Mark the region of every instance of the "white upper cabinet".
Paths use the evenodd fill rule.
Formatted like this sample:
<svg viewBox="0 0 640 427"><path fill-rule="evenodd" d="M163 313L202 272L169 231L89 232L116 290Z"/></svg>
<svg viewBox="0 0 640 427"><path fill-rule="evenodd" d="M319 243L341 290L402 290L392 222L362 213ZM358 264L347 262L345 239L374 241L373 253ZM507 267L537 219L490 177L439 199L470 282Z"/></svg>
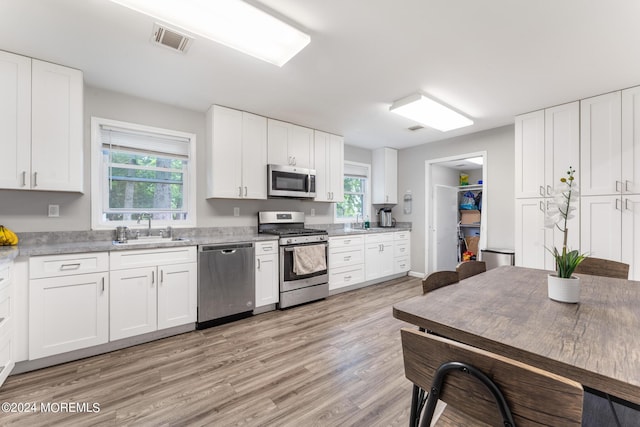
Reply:
<svg viewBox="0 0 640 427"><path fill-rule="evenodd" d="M622 192L621 170L621 92L617 91L587 99L581 101L581 192L582 196L595 195L615 194Z"/></svg>
<svg viewBox="0 0 640 427"><path fill-rule="evenodd" d="M32 64L32 109L31 188L38 190L65 191L83 191L83 76L81 71L33 59Z"/></svg>
<svg viewBox="0 0 640 427"><path fill-rule="evenodd" d="M5 161L0 176L0 188L83 192L83 77L81 71L0 51L0 85L3 95L0 101L0 141Z"/></svg>
<svg viewBox="0 0 640 427"><path fill-rule="evenodd" d="M579 102L574 102L526 114L516 117L515 123L516 193L516 198L548 197L553 195L553 189L559 185L561 177L565 175L570 165L578 170L579 164L580 143L579 126Z"/></svg>
<svg viewBox="0 0 640 427"><path fill-rule="evenodd" d="M387 147L373 150L372 163L372 204L397 204L397 150Z"/></svg>
<svg viewBox="0 0 640 427"><path fill-rule="evenodd" d="M316 179L316 196L315 201L338 202L343 201L344 195L344 141L343 137L315 130L314 133L314 143Z"/></svg>
<svg viewBox="0 0 640 427"><path fill-rule="evenodd" d="M621 98L622 107L621 150L622 167L621 168L621 182L620 186L623 192L628 193L640 194L640 86L627 89L622 91Z"/></svg>
<svg viewBox="0 0 640 427"><path fill-rule="evenodd" d="M22 56L0 51L0 111L0 145L3 155L3 165L0 169L0 188L11 189L30 188L31 127L31 59Z"/></svg>
<svg viewBox="0 0 640 427"><path fill-rule="evenodd" d="M268 119L268 164L288 165L314 169L313 133L313 129L308 128L293 124L272 119Z"/></svg>
<svg viewBox="0 0 640 427"><path fill-rule="evenodd" d="M209 139L207 143L207 196L211 198L248 199L267 199L267 118L220 106L214 105L207 111L207 130Z"/></svg>

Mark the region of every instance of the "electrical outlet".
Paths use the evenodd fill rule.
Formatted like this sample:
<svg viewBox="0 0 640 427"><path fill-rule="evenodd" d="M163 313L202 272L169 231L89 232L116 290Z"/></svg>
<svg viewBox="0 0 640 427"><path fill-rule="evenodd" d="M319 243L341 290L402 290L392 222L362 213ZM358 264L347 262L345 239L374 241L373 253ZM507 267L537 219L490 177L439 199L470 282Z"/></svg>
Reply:
<svg viewBox="0 0 640 427"><path fill-rule="evenodd" d="M234 207L233 210L233 215L236 217L238 217L240 213L239 207Z"/></svg>
<svg viewBox="0 0 640 427"><path fill-rule="evenodd" d="M310 211L310 214L312 217L315 216L315 210L313 207Z"/></svg>
<svg viewBox="0 0 640 427"><path fill-rule="evenodd" d="M48 204L48 217L59 217L59 205L54 205L50 204L49 206Z"/></svg>

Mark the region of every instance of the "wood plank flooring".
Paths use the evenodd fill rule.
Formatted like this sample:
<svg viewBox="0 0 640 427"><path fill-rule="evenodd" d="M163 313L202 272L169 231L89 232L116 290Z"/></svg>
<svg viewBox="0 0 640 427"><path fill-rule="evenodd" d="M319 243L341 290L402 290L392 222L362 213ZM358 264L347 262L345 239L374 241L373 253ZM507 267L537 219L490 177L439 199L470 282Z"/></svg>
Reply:
<svg viewBox="0 0 640 427"><path fill-rule="evenodd" d="M392 318L392 304L422 293L420 279L406 277L366 288L333 296L325 300L285 310L266 313L229 324L201 331L196 331L70 363L10 377L0 391L0 402L24 403L28 402L43 403L98 403L101 411L94 413L0 413L0 425L5 426L44 426L48 425L91 426L153 425L190 426L402 426L408 425L411 385L404 375L399 329L407 324Z"/></svg>

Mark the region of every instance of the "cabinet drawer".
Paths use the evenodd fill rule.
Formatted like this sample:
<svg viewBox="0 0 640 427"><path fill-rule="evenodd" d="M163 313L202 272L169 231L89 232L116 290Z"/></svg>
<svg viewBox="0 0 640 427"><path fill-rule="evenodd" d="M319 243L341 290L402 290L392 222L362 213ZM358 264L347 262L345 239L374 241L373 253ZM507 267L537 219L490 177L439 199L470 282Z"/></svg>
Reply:
<svg viewBox="0 0 640 427"><path fill-rule="evenodd" d="M0 290L1 290L9 285L10 277L10 270L8 264L7 266L1 267L0 268Z"/></svg>
<svg viewBox="0 0 640 427"><path fill-rule="evenodd" d="M394 240L397 241L404 241L409 240L410 236L410 231L400 231L392 233L394 234Z"/></svg>
<svg viewBox="0 0 640 427"><path fill-rule="evenodd" d="M362 246L364 242L363 236L349 236L347 237L333 237L329 239L329 248L351 247L355 247Z"/></svg>
<svg viewBox="0 0 640 427"><path fill-rule="evenodd" d="M364 271L364 265L362 264L356 266L350 266L338 268L331 268L329 276L329 289L336 289L364 282L365 278Z"/></svg>
<svg viewBox="0 0 640 427"><path fill-rule="evenodd" d="M267 242L256 242L254 246L255 246L255 256L269 254L274 254L278 252L278 241L269 241Z"/></svg>
<svg viewBox="0 0 640 427"><path fill-rule="evenodd" d="M364 253L363 249L340 248L342 249L331 249L329 256L329 266L332 270L335 267L342 267L344 266L362 264L364 261Z"/></svg>
<svg viewBox="0 0 640 427"><path fill-rule="evenodd" d="M195 246L177 247L152 249L119 251L111 253L110 262L110 266L111 270L115 270L139 267L155 266L161 264L178 264L192 262L197 262L197 251Z"/></svg>
<svg viewBox="0 0 640 427"><path fill-rule="evenodd" d="M11 293L12 287L8 286L3 286L5 287L0 287L0 324L2 324L3 319L7 319L11 317L12 313L11 306Z"/></svg>
<svg viewBox="0 0 640 427"><path fill-rule="evenodd" d="M394 273L399 273L406 272L410 270L410 262L409 257L404 257L400 258L396 258L395 260L394 269Z"/></svg>
<svg viewBox="0 0 640 427"><path fill-rule="evenodd" d="M397 243L393 246L395 246L394 251L394 256L397 257L405 257L409 255L410 253L410 248L409 244L405 243Z"/></svg>
<svg viewBox="0 0 640 427"><path fill-rule="evenodd" d="M95 253L77 254L46 256L38 256L29 258L29 270L30 278L54 277L107 271L109 268L109 254L106 252L97 252Z"/></svg>
<svg viewBox="0 0 640 427"><path fill-rule="evenodd" d="M394 233L378 233L374 234L368 235L365 238L365 244L368 245L375 243L388 243L393 242L394 237Z"/></svg>

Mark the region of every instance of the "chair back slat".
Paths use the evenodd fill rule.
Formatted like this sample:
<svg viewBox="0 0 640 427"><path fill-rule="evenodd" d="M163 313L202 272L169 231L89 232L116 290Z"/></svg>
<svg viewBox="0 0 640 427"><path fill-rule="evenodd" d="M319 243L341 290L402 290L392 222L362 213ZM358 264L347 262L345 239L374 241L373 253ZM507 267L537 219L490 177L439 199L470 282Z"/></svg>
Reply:
<svg viewBox="0 0 640 427"><path fill-rule="evenodd" d="M466 261L458 264L455 270L458 272L459 280L462 280L466 278L486 271L486 263L483 261Z"/></svg>
<svg viewBox="0 0 640 427"><path fill-rule="evenodd" d="M423 294L425 294L439 288L455 283L459 281L458 277L458 273L454 271L439 271L429 274L422 282L423 290Z"/></svg>
<svg viewBox="0 0 640 427"><path fill-rule="evenodd" d="M579 264L575 270L575 273L592 275L606 277L628 279L629 265L621 262L599 258L587 257Z"/></svg>
<svg viewBox="0 0 640 427"><path fill-rule="evenodd" d="M403 328L401 332L406 377L415 384L426 390L430 389L435 371L445 362L456 361L468 363L481 370L497 384L505 398L518 426L580 426L582 417L583 389L579 383L525 364L501 356L441 337ZM485 386L469 375L457 372L446 378L440 397L452 410L453 414L462 414L467 418L491 425L501 425L501 418L494 399Z"/></svg>

